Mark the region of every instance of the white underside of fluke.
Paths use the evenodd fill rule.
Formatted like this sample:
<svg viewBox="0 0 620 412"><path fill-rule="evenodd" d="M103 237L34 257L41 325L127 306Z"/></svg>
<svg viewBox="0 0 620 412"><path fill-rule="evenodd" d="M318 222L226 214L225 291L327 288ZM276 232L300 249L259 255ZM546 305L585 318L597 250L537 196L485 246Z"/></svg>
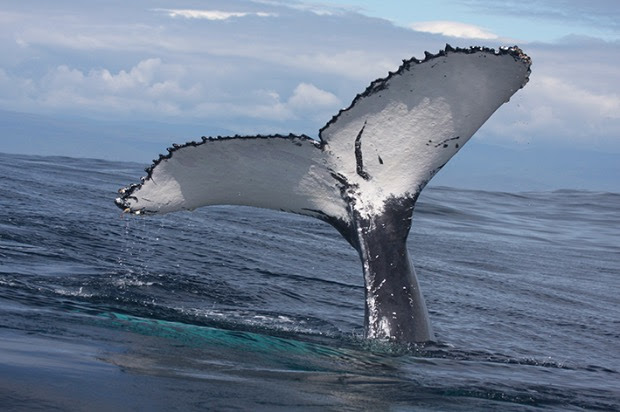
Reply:
<svg viewBox="0 0 620 412"><path fill-rule="evenodd" d="M327 170L324 152L317 148L318 144L308 138L263 137L251 139L234 138L208 140L196 146L190 146L175 152L171 158L163 160L153 169L150 177L128 201L130 209L150 213L165 213L180 210L191 210L202 206L222 204L251 206L276 209L290 212L317 216L317 209L328 215L346 218L346 206L334 181Z"/></svg>
<svg viewBox="0 0 620 412"><path fill-rule="evenodd" d="M320 142L301 136L240 137L205 139L173 148L168 156L163 156L148 169L149 174L142 183L124 189L117 203L126 210L136 213L163 213L218 204L246 205L281 210L318 217L349 221L352 207L363 217L382 212L385 199L417 195L432 177L470 138L498 107L527 82L529 71L529 59L516 48L498 52L488 49L448 49L421 62L413 59L405 62L397 72L374 82L364 93L357 96L350 107L341 111L320 132Z"/></svg>
<svg viewBox="0 0 620 412"><path fill-rule="evenodd" d="M473 54L451 53L411 67L388 79L381 90L357 100L352 107L342 112L321 134L329 154L330 166L346 177L349 182L359 186L358 209L366 215L381 213L385 198L416 194L451 157L458 152L487 119L523 85L528 73L528 66L518 61L511 55L498 55L482 52ZM355 155L356 137L363 128L359 141L366 178L357 173L358 160Z"/></svg>

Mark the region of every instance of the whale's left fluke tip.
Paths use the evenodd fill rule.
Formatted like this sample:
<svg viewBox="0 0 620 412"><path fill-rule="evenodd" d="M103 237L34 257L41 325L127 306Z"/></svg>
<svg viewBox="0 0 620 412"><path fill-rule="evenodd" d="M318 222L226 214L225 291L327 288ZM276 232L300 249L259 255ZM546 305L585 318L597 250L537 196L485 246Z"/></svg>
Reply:
<svg viewBox="0 0 620 412"><path fill-rule="evenodd" d="M114 202L116 206L120 208L123 212L123 213L127 213L131 212L131 208L127 205L125 200L121 197L117 197Z"/></svg>

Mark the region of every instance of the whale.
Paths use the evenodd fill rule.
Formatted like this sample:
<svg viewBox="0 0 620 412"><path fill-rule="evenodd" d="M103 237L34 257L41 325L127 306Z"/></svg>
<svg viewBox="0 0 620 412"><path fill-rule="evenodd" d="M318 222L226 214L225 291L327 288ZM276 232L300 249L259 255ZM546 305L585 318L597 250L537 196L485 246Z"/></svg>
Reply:
<svg viewBox="0 0 620 412"><path fill-rule="evenodd" d="M314 217L332 225L357 252L361 261L365 294L364 338L411 344L436 341L427 307L407 246L416 201L424 187L463 146L496 110L529 81L531 60L518 46L495 49L483 47L457 48L447 45L435 55L426 51L424 59L409 58L385 77L375 80L321 128L317 140L304 134L206 137L183 144L174 144L148 167L140 181L120 189L115 202L124 212L137 215L155 215L213 205L240 205L271 209Z"/></svg>

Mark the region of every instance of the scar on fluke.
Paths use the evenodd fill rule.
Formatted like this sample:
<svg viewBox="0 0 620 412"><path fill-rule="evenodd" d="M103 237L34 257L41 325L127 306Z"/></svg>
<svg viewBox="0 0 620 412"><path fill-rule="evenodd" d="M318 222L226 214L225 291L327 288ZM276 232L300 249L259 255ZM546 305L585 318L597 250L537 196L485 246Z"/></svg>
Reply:
<svg viewBox="0 0 620 412"><path fill-rule="evenodd" d="M115 202L123 211L144 215L160 214L218 204L253 206L301 214L319 219L333 226L357 252L361 261L365 288L364 335L369 338L411 343L435 340L425 301L406 245L415 204L423 188L491 115L529 80L531 59L516 46L496 50L482 47L456 48L447 45L436 54L426 53L423 60L409 58L386 77L375 80L346 107L333 116L319 131L318 140L302 135L269 135L204 138L199 141L173 145L146 169L147 176L122 190ZM442 150L453 146L457 150Z"/></svg>
<svg viewBox="0 0 620 412"><path fill-rule="evenodd" d="M356 170L357 174L365 180L370 180L370 175L364 171L362 150L361 143L361 138L367 123L367 121L365 121L355 140L355 150L356 166Z"/></svg>

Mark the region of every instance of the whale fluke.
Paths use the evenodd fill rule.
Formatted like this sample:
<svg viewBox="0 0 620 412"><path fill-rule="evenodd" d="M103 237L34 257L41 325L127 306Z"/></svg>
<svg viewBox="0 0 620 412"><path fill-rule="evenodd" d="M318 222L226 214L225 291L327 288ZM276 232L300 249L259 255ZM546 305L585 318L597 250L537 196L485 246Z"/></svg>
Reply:
<svg viewBox="0 0 620 412"><path fill-rule="evenodd" d="M528 81L531 61L518 47L502 48L497 51L486 48L453 48L449 46L435 55L427 54L424 60L409 59L387 77L373 81L364 92L356 96L350 106L340 111L319 132L319 142L304 135L241 136L210 138L171 147L150 166L141 182L122 189L115 203L124 211L136 214L158 214L219 204L256 206L311 216L332 224L357 251L362 261L366 295L365 334L368 338L385 338L400 342L421 342L434 340L427 310L406 245L415 203L424 186L470 138L491 115Z"/></svg>

